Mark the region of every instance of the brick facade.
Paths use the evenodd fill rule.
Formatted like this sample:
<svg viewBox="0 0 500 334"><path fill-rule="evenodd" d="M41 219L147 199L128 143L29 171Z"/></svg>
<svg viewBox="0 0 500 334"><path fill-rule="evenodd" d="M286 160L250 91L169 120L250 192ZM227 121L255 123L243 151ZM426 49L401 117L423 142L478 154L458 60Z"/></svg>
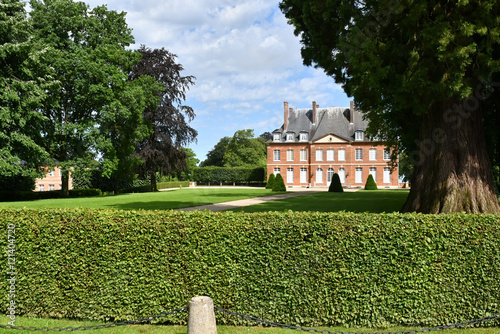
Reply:
<svg viewBox="0 0 500 334"><path fill-rule="evenodd" d="M344 187L363 187L369 174L373 174L377 185L381 188L398 188L398 169L391 170L389 164L391 158L387 151L384 155L385 146L377 142L370 141L361 134L357 139L354 132L360 132L366 129L367 124L355 123L352 116L356 115L351 104L350 114L332 109L316 110L315 102L313 102L313 110L298 110L293 114L285 112L285 117L289 117L281 128L273 132L274 138L267 143L267 175L280 172L287 186L294 186L327 187L333 173L338 173ZM320 127L320 112L329 112L332 126L331 131ZM352 128L336 136L334 127L338 127L339 123L338 118ZM301 132L312 137L300 137ZM293 139L286 136L293 132ZM352 133L352 138L345 133ZM310 122L308 127L306 115ZM289 106L285 104L285 111ZM291 120L292 115L296 118Z"/></svg>
<svg viewBox="0 0 500 334"><path fill-rule="evenodd" d="M54 167L51 171L48 170L44 178L35 180L35 191L44 191L61 190L62 188L61 171L59 167ZM73 189L72 182L72 177L70 172L69 181L69 190Z"/></svg>

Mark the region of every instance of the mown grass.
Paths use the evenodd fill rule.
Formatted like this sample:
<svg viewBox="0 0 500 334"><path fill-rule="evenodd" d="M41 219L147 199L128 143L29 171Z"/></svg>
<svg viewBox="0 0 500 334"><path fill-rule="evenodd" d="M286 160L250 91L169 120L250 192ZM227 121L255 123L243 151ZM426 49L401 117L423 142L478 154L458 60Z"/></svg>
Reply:
<svg viewBox="0 0 500 334"><path fill-rule="evenodd" d="M383 213L396 212L400 210L405 202L409 192L408 190L384 190L370 191L360 190L356 192L349 192L337 193L321 192L311 194L258 204L231 211L255 212L278 211L308 211L331 212L343 211L358 212Z"/></svg>
<svg viewBox="0 0 500 334"><path fill-rule="evenodd" d="M158 334L187 334L187 326L146 325L129 325L118 327L92 330L91 333L104 334L126 334L124 333L137 334L149 333ZM40 319L16 316L15 325L29 327L47 327L51 328L58 327L64 328L69 327L73 327L88 326L104 324L103 322L87 321L80 321L64 319ZM245 327L241 326L217 326L217 332L220 334L238 334L245 333L254 334L291 334L298 333L298 331L278 328L273 328L258 326ZM374 332L381 331L385 332L404 331L420 328L413 327L369 328L319 327L317 329L325 330L326 329L332 332L338 331L343 332ZM443 333L466 334L500 334L500 328L495 327L489 328L477 328L449 330L443 331ZM0 329L4 333L27 333L32 332L25 330L6 330ZM0 324L7 325L9 320L6 316L0 316Z"/></svg>
<svg viewBox="0 0 500 334"><path fill-rule="evenodd" d="M51 199L31 201L15 202L6 202L0 203L0 207L26 208L91 208L102 209L111 208L127 210L136 210L140 209L149 210L164 210L182 208L242 199L265 196L276 194L267 189L249 187L244 189L240 188L206 188L182 189L162 192L148 193L123 194L114 196L59 199Z"/></svg>

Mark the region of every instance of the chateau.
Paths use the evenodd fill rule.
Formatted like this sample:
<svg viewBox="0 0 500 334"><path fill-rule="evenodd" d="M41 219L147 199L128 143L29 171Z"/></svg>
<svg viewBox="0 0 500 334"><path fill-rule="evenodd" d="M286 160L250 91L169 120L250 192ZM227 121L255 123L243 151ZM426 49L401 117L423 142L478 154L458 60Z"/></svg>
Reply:
<svg viewBox="0 0 500 334"><path fill-rule="evenodd" d="M355 110L353 100L349 108L339 107L320 108L313 100L311 109L296 109L288 108L288 103L284 101L284 124L273 132L273 138L267 144L267 173L281 174L287 186L302 187L328 187L334 173L339 174L343 186L347 188L364 187L369 174L372 175L379 188L398 188L398 169L391 170L389 165L391 153L382 143L370 139L364 134L369 122L362 120L362 112Z"/></svg>

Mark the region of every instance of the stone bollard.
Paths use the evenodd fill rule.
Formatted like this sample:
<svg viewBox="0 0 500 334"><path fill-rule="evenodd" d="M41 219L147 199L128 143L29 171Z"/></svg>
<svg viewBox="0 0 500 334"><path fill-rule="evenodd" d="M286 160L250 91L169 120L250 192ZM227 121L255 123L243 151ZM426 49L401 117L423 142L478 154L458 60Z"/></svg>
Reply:
<svg viewBox="0 0 500 334"><path fill-rule="evenodd" d="M216 323L215 317L213 300L209 297L205 296L198 296L192 298L189 302L188 311L189 311L187 331L187 334L217 334Z"/></svg>

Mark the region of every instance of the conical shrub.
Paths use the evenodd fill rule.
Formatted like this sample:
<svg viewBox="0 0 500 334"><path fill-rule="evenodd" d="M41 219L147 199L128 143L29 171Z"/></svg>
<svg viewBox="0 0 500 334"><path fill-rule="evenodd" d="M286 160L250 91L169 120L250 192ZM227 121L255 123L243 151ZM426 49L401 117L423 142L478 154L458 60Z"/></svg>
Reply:
<svg viewBox="0 0 500 334"><path fill-rule="evenodd" d="M342 187L339 175L336 173L334 173L329 187L329 192L343 192L343 187Z"/></svg>
<svg viewBox="0 0 500 334"><path fill-rule="evenodd" d="M370 174L367 179L367 181L365 185L365 190L378 190L377 184L375 182L372 175Z"/></svg>
<svg viewBox="0 0 500 334"><path fill-rule="evenodd" d="M273 185L275 181L275 176L273 172L269 177L268 181L266 185L266 189L272 189L273 187Z"/></svg>
<svg viewBox="0 0 500 334"><path fill-rule="evenodd" d="M283 179L281 175L282 174L277 174L275 178L274 185L273 183L272 191L286 191L286 187Z"/></svg>

